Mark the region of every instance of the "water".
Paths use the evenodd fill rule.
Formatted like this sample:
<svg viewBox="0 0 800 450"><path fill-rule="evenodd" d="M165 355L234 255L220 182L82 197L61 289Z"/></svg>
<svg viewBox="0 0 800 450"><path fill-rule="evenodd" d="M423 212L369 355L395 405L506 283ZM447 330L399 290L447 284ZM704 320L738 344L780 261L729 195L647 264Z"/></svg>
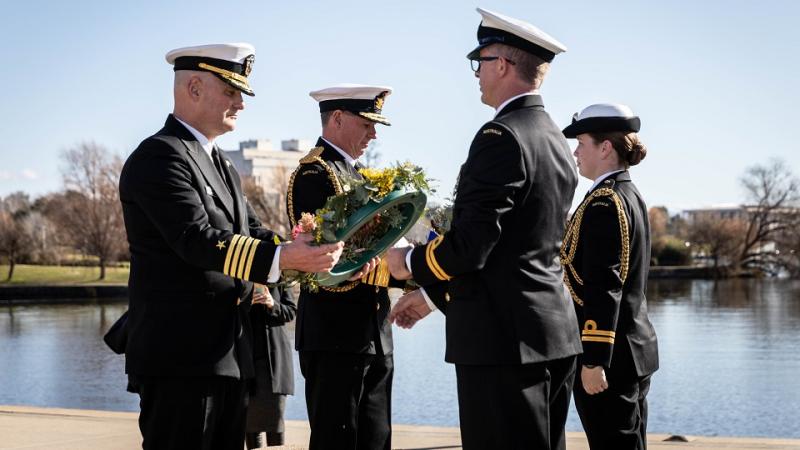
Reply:
<svg viewBox="0 0 800 450"><path fill-rule="evenodd" d="M652 379L649 431L660 433L700 435L785 437L800 438L800 356L797 351L800 334L800 282L784 280L729 280L718 282L695 280L652 280L649 295L651 317L660 339L661 368ZM138 397L125 392L124 358L110 352L101 341L102 334L125 309L125 304L87 305L0 306L0 404L11 404L128 411L138 411ZM395 330L395 365L393 423L458 426L454 368L444 362L444 318L436 312L410 330ZM287 419L306 419L302 379L296 366L297 395L287 401ZM575 432L582 429L573 408L566 428Z"/></svg>

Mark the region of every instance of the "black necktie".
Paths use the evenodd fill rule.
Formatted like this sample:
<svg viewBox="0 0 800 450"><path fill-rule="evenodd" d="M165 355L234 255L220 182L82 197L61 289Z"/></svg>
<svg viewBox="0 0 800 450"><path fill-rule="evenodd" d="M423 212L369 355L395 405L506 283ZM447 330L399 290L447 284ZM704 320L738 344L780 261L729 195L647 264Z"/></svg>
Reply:
<svg viewBox="0 0 800 450"><path fill-rule="evenodd" d="M217 171L226 188L230 191L230 187L229 187L227 178L223 169L222 168L222 162L220 157L219 152L215 146L211 151L213 161Z"/></svg>

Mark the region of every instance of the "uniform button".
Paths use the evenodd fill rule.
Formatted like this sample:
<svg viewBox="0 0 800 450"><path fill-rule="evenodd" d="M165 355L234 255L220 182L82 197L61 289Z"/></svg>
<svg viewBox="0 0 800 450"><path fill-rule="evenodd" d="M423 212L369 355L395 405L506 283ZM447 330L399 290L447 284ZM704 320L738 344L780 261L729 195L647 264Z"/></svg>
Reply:
<svg viewBox="0 0 800 450"><path fill-rule="evenodd" d="M450 297L449 293L445 293L445 298L446 302L449 302L450 301Z"/></svg>
<svg viewBox="0 0 800 450"><path fill-rule="evenodd" d="M378 302L376 305L376 311L380 309L380 305Z"/></svg>

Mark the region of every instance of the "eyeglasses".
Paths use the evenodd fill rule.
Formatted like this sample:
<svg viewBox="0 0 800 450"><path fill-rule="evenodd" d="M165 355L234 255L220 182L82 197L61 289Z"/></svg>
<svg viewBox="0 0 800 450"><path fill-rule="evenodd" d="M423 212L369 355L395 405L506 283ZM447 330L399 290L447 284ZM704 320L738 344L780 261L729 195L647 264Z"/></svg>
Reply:
<svg viewBox="0 0 800 450"><path fill-rule="evenodd" d="M475 73L479 72L481 67L481 63L485 61L491 61L496 60L501 58L506 60L510 65L515 65L515 62L507 58L500 56L481 56L470 59L471 68Z"/></svg>

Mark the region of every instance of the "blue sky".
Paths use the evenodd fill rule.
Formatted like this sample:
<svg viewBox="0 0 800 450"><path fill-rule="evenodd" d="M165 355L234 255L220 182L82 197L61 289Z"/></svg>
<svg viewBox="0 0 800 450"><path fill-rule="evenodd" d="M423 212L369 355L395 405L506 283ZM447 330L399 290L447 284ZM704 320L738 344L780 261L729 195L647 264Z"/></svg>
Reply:
<svg viewBox="0 0 800 450"><path fill-rule="evenodd" d="M125 156L143 139L159 129L172 107L171 68L162 57L171 48L202 43L248 41L256 46L256 64L250 79L257 95L248 101L236 131L219 139L224 148L235 149L241 139L268 138L278 145L281 138L315 139L319 133L318 108L307 92L339 82L386 84L396 89L383 109L394 125L378 129L382 163L407 159L423 166L438 182L442 195L450 192L475 130L494 113L479 101L480 92L464 55L476 45L477 5L529 21L563 42L570 50L556 58L542 91L546 107L558 125L565 126L574 112L591 103L610 101L629 104L642 119L641 137L649 148L648 158L631 172L649 204L677 209L741 201L738 179L745 168L773 157L783 158L800 176L800 154L792 124L800 99L796 78L800 69L796 21L800 14L800 1L573 1L551 2L486 0L482 3L407 0L402 2L330 1L123 2L93 1L71 2L31 0L4 5L0 55L6 66L0 73L3 88L0 94L0 196L19 189L37 195L60 189L59 152L89 139ZM583 180L578 189L578 199L591 183Z"/></svg>

